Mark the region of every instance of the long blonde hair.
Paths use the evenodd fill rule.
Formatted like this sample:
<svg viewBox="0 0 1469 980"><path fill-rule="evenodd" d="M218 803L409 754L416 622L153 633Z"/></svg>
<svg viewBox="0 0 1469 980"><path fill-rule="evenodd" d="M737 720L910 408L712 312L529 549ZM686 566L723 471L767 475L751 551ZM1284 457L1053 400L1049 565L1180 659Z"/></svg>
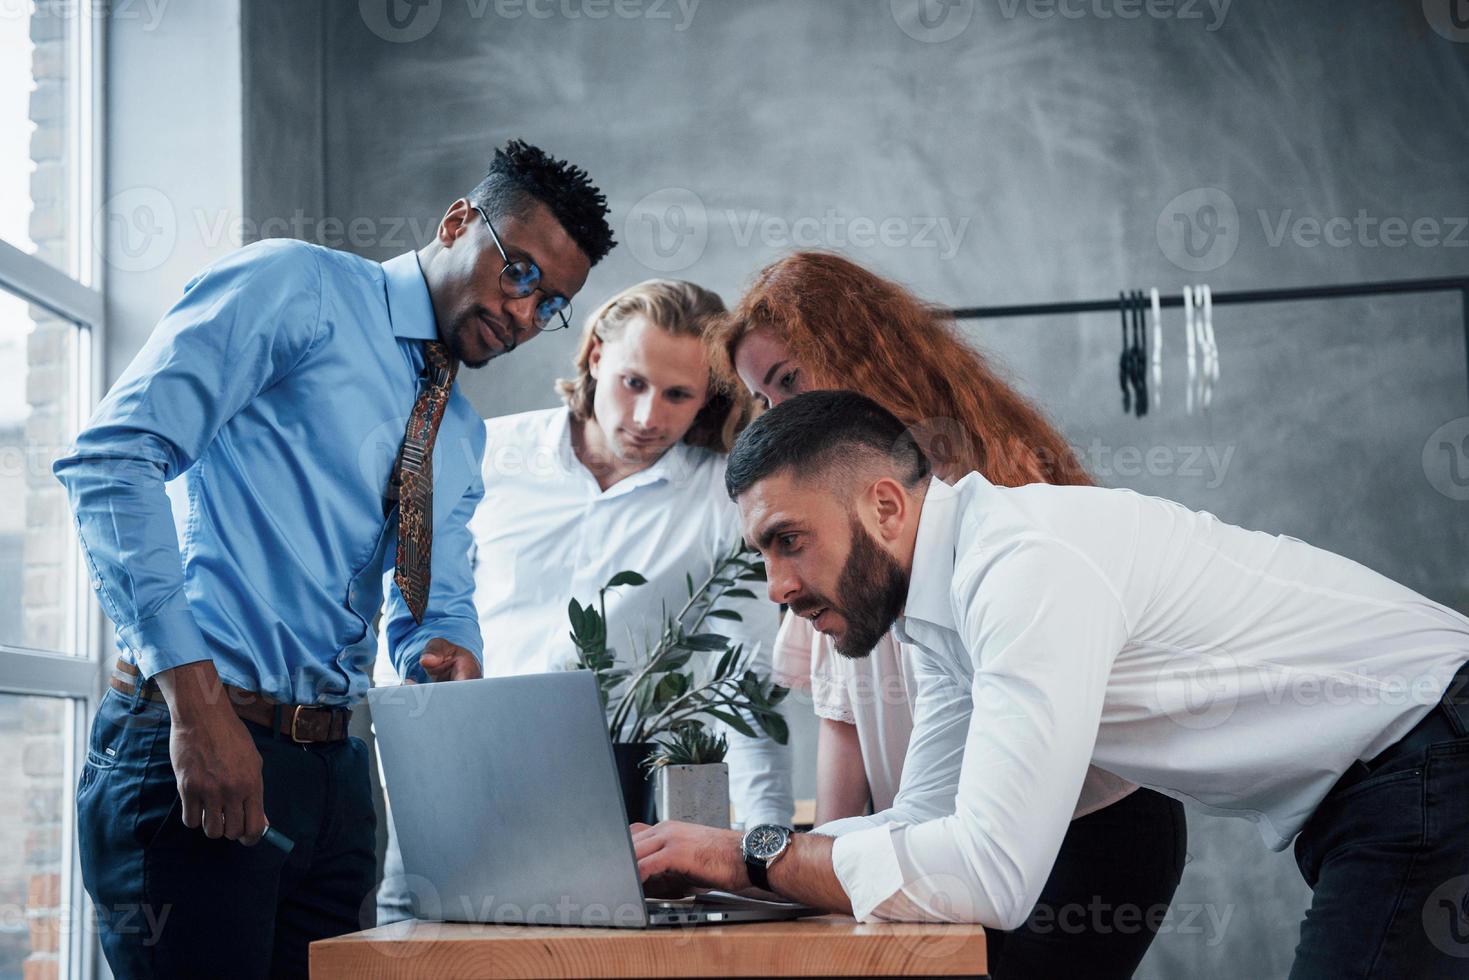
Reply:
<svg viewBox="0 0 1469 980"><path fill-rule="evenodd" d="M576 378L558 380L555 386L574 418L583 422L592 416L596 386L590 370L591 355L598 340L605 342L617 338L633 318L639 315L671 335L705 340L727 311L718 294L685 280L650 279L621 291L601 305L587 319L580 347L575 360ZM727 373L711 368L708 383L708 399L681 441L696 447L727 453L737 436L753 415L754 401Z"/></svg>

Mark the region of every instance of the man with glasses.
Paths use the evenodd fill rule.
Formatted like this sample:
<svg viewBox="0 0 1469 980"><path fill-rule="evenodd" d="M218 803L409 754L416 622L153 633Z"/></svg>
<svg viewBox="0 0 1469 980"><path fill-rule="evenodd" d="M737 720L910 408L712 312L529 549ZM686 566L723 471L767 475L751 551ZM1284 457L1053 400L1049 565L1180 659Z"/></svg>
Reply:
<svg viewBox="0 0 1469 980"><path fill-rule="evenodd" d="M97 908L103 949L117 976L306 977L308 943L371 925L375 835L366 749L346 732L351 708L366 690L376 643L371 624L386 594L389 648L400 675L422 682L478 677L482 640L473 604L467 523L482 495L483 423L453 382L460 363L479 368L562 319L590 270L614 245L604 197L582 170L516 140L497 151L485 179L448 209L428 246L382 263L294 241L261 241L238 251L193 279L54 470L69 492L95 591L116 627L120 657L95 721L77 800L83 878ZM164 484L185 477L188 523L177 537Z"/></svg>
<svg viewBox="0 0 1469 980"><path fill-rule="evenodd" d="M503 295L513 298L524 298L540 293L532 315L533 324L540 333L569 328L570 323L571 301L567 296L557 293L545 293L540 287L542 276L540 268L535 262L522 258L512 259L495 230L493 223L483 207L475 204L474 209L484 220L495 246L504 262L500 275L500 284ZM517 342L513 336L508 349L513 349Z"/></svg>

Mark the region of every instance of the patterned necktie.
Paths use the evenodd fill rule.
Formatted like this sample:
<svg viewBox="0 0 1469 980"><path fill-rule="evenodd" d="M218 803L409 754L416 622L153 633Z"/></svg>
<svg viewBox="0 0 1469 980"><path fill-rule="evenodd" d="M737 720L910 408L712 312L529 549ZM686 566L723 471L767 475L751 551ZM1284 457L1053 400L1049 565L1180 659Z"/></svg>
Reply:
<svg viewBox="0 0 1469 980"><path fill-rule="evenodd" d="M384 500L385 516L390 513L395 500L399 509L399 526L394 581L416 622L422 623L428 600L430 585L432 530L432 452L459 364L441 342L424 342L425 379L412 410Z"/></svg>

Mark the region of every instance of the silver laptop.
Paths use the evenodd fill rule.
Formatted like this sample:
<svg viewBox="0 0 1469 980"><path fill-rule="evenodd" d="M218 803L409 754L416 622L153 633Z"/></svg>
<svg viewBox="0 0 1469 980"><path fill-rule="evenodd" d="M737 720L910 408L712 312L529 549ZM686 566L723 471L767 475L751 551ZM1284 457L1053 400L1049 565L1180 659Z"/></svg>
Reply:
<svg viewBox="0 0 1469 980"><path fill-rule="evenodd" d="M406 874L422 917L451 921L642 928L653 926L780 920L821 913L801 905L716 893L678 901L644 899L609 737L594 678L588 670L372 689L368 698Z"/></svg>

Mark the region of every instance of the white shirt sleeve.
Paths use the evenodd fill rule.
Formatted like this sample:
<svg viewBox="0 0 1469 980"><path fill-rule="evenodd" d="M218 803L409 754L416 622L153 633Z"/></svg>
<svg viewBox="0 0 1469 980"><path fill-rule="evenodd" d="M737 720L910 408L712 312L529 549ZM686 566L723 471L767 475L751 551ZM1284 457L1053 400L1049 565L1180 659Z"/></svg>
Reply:
<svg viewBox="0 0 1469 980"><path fill-rule="evenodd" d="M833 848L833 866L859 920L978 922L992 928L1013 929L1025 922L1048 876L1072 814L1091 758L1111 666L1128 633L1119 599L1089 561L1068 545L1052 539L1031 538L969 568L961 557L951 592L959 643L974 665L972 700L953 814L914 824L887 824L839 836ZM928 736L915 730L915 743Z"/></svg>
<svg viewBox="0 0 1469 980"><path fill-rule="evenodd" d="M971 692L933 662L932 655L920 647L910 646L903 649L901 655L913 657L917 687L913 712L913 728L903 763L899 789L891 807L880 814L886 823L915 824L955 813L955 802L972 714Z"/></svg>
<svg viewBox="0 0 1469 980"><path fill-rule="evenodd" d="M959 684L921 647L909 645L900 648L900 656L912 657L917 684L912 732L903 764L899 789L891 807L872 814L838 819L814 828L813 832L831 836L839 836L878 826L921 823L955 813L954 805L971 713L970 691Z"/></svg>
<svg viewBox="0 0 1469 980"><path fill-rule="evenodd" d="M884 825L916 824L953 814L971 715L971 694L933 661L932 655L919 646L904 646L899 655L914 657L914 676L917 681L912 732L903 764L899 789L891 807L870 815L844 818L819 826L813 831L834 837Z"/></svg>

